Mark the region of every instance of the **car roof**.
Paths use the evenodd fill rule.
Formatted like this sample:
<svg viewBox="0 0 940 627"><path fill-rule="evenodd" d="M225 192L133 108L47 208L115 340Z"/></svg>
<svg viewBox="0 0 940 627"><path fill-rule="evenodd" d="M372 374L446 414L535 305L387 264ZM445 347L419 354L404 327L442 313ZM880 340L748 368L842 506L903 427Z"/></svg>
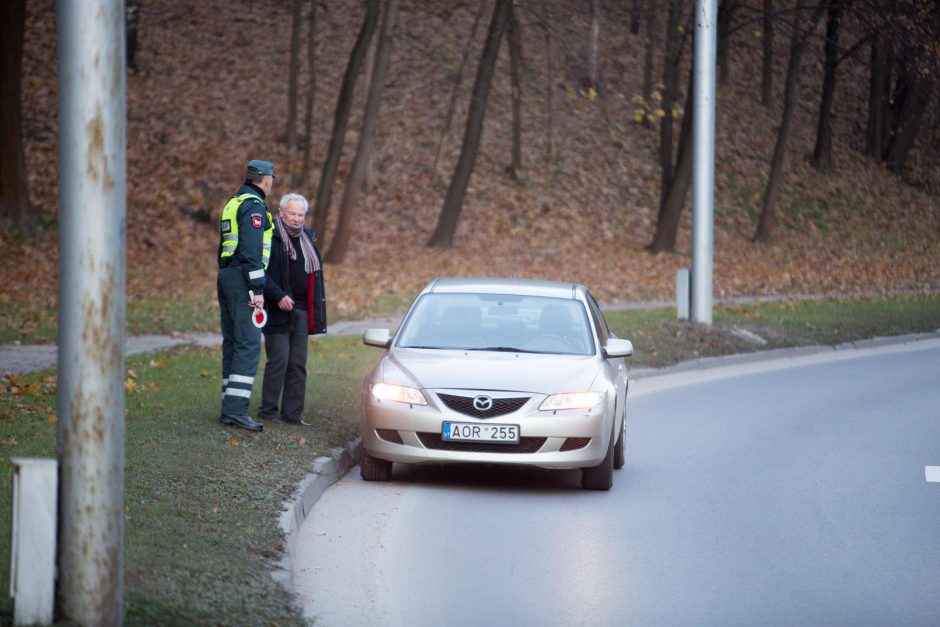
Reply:
<svg viewBox="0 0 940 627"><path fill-rule="evenodd" d="M574 299L578 299L579 294L587 291L585 287L575 283L540 280L508 278L438 278L429 283L421 293L467 293L506 294Z"/></svg>

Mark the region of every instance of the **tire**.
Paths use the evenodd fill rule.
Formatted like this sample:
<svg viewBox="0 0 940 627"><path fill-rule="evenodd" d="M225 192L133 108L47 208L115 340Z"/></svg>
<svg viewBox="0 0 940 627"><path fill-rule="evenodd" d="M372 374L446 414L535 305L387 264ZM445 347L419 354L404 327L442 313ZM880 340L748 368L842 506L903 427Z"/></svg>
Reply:
<svg viewBox="0 0 940 627"><path fill-rule="evenodd" d="M391 478L391 472L392 462L372 457L364 453L360 465L360 474L362 479L366 481L389 481Z"/></svg>
<svg viewBox="0 0 940 627"><path fill-rule="evenodd" d="M614 452L615 444L613 434L611 434L606 456L598 466L586 468L582 469L581 485L583 489L592 490L610 490L613 484Z"/></svg>
<svg viewBox="0 0 940 627"><path fill-rule="evenodd" d="M623 415L622 425L614 451L613 468L618 470L624 467L625 463L625 440L626 418L626 414L624 410L624 417Z"/></svg>

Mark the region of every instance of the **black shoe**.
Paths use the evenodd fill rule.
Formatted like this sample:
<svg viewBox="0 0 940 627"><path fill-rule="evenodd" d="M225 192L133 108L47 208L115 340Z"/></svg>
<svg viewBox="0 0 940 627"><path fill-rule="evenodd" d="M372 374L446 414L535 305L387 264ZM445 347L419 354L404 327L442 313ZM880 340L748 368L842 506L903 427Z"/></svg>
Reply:
<svg viewBox="0 0 940 627"><path fill-rule="evenodd" d="M281 418L284 423L291 425L303 427L309 427L313 426L313 425L305 421L301 415L293 419L282 416Z"/></svg>
<svg viewBox="0 0 940 627"><path fill-rule="evenodd" d="M245 414L241 415L236 415L224 414L220 416L219 420L222 424L236 426L252 431L259 432L263 431L263 425L255 421L249 416Z"/></svg>
<svg viewBox="0 0 940 627"><path fill-rule="evenodd" d="M259 413L258 416L259 422L264 421L278 423L283 423L285 422L281 416L277 414L265 414Z"/></svg>

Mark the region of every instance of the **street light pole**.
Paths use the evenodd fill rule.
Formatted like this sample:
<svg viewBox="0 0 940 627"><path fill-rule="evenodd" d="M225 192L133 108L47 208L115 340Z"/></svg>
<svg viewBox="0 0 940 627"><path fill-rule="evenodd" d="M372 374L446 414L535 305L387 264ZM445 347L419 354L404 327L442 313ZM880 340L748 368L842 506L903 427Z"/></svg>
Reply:
<svg viewBox="0 0 940 627"><path fill-rule="evenodd" d="M693 321L710 325L712 321L713 287L713 209L715 100L716 32L717 0L696 0L695 7L693 113L693 164L692 231L691 316Z"/></svg>
<svg viewBox="0 0 940 627"><path fill-rule="evenodd" d="M57 453L61 467L59 510L59 588L62 613L70 620L82 625L119 625L123 623L124 388L126 180L126 126L124 4L122 0L59 0L57 4L57 39L59 106L59 219L58 414Z"/></svg>

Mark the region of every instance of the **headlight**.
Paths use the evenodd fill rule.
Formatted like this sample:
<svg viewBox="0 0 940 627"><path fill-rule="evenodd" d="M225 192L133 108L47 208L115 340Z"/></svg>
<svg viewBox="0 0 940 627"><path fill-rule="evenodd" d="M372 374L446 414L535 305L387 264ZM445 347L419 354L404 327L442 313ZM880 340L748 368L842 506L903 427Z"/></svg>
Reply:
<svg viewBox="0 0 940 627"><path fill-rule="evenodd" d="M577 409L589 409L595 406L601 402L603 398L603 394L598 392L576 392L572 393L567 393L550 395L540 405L539 409L543 411L547 411Z"/></svg>
<svg viewBox="0 0 940 627"><path fill-rule="evenodd" d="M374 397L380 400L384 400L393 401L415 405L427 405L427 402L420 390L411 387L382 383L372 385L371 392Z"/></svg>

